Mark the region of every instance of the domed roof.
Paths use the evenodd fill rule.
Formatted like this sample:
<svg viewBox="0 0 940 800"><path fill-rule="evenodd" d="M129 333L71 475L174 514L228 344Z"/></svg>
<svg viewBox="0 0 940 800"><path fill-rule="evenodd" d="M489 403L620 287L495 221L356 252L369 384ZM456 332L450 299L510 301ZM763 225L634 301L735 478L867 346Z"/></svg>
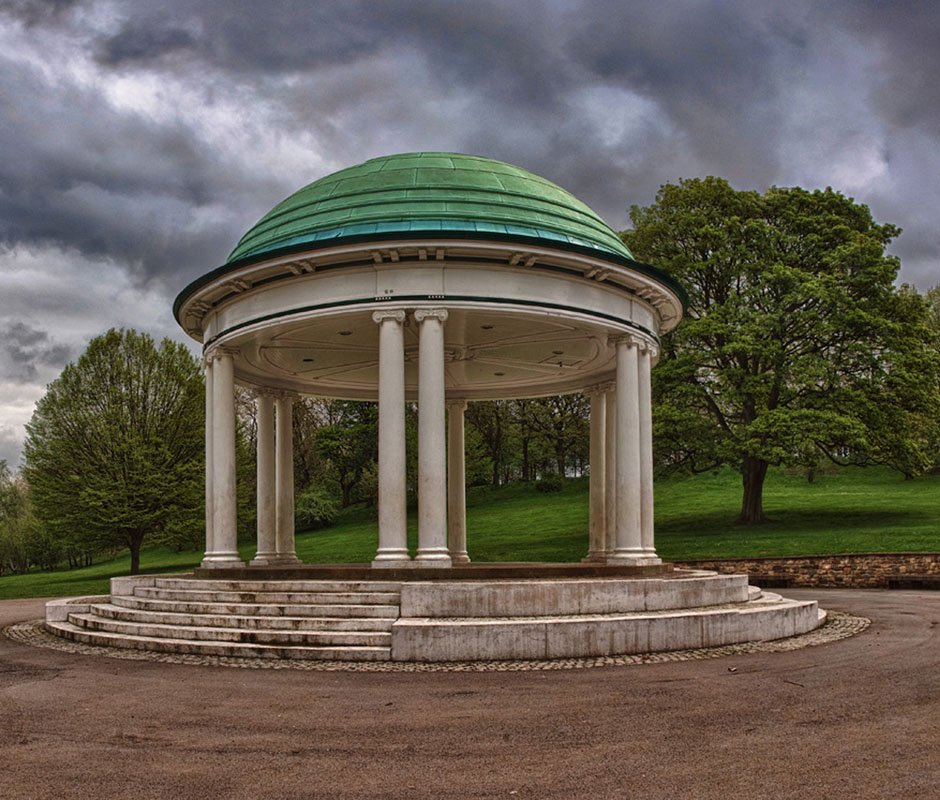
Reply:
<svg viewBox="0 0 940 800"><path fill-rule="evenodd" d="M272 209L242 237L225 264L256 260L286 249L332 245L351 240L374 239L391 235L401 239L429 235L454 235L464 238L518 239L579 248L632 260L632 255L612 229L585 204L555 184L521 168L485 157L433 152L385 156L333 173L300 189Z"/></svg>

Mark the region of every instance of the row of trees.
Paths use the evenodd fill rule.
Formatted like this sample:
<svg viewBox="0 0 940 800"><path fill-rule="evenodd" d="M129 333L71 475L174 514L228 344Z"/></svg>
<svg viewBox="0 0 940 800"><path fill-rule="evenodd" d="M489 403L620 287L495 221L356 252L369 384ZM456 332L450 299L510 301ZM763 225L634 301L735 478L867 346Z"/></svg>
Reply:
<svg viewBox="0 0 940 800"><path fill-rule="evenodd" d="M690 291L686 320L663 340L662 361L654 371L654 420L657 470L694 472L730 465L742 472L741 522L762 522L762 486L770 464L813 466L821 459L848 464L886 463L911 476L940 461L940 287L924 296L895 284L899 263L884 251L899 229L875 223L867 208L832 190L772 189L765 193L735 191L723 179L709 178L664 186L651 207L631 209L632 229L622 235L636 256L674 275ZM93 553L126 546L136 572L143 541L198 548L203 536L203 379L197 362L185 347L165 339L159 346L144 334L113 330L100 337L49 386L30 423L21 478L0 470L0 555L5 569L22 569L64 558L79 564ZM469 404L467 415L467 482L493 484L579 474L587 468L588 403L580 394L540 399ZM315 486L324 502L308 496L307 509L374 500L376 489L376 409L374 404L309 399L299 402L294 417L295 469L298 493ZM250 398L239 396L240 521L247 533L252 527L254 422ZM415 484L416 411L407 410L410 486Z"/></svg>
<svg viewBox="0 0 940 800"><path fill-rule="evenodd" d="M532 481L549 475L570 476L582 474L587 467L588 441L588 402L581 394L537 399L470 403L466 413L466 464L468 485L503 485L515 481ZM377 428L377 406L373 403L304 398L295 406L294 421L295 476L300 487L324 481L334 487L344 507L358 501L372 502L376 496ZM406 409L406 427L408 484L416 484L417 457L417 407L409 404ZM253 411L249 400L243 399L239 404L241 418L252 450L254 445Z"/></svg>

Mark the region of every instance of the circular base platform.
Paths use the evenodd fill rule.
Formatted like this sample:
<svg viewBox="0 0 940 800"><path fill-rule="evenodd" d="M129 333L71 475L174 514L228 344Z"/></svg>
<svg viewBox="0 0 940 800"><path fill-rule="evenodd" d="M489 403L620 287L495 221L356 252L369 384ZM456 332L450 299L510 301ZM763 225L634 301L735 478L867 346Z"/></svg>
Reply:
<svg viewBox="0 0 940 800"><path fill-rule="evenodd" d="M162 652L234 657L360 661L440 662L602 657L710 647L783 638L812 631L826 619L815 602L795 602L747 585L747 576L688 570L669 570L652 577L621 566L609 575L590 575L597 565L554 565L563 574L517 577L511 571L535 565L500 565L504 570L462 566L448 570L434 569L431 581L408 569L410 580L386 579L386 571L370 571L369 579L355 579L341 567L286 568L284 578L263 578L251 569L252 579L239 579L212 569L212 576L142 576L112 579L111 596L52 601L47 606L47 630L80 643ZM301 570L305 577L288 577Z"/></svg>

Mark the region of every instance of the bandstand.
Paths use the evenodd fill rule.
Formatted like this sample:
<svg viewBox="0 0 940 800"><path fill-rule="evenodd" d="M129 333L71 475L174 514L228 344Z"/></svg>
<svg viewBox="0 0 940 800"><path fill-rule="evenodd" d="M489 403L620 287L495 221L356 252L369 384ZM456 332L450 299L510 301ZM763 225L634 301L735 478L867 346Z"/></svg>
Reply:
<svg viewBox="0 0 940 800"><path fill-rule="evenodd" d="M654 537L651 369L657 361L659 337L682 320L684 292L672 277L635 259L616 234L592 210L560 187L518 167L481 157L447 153L413 153L374 159L315 181L277 205L244 235L224 265L188 285L175 301L174 314L185 330L203 345L206 386L206 550L200 569L187 578L115 578L105 626L93 623L95 602L51 612L62 634L89 641L106 634L119 646L301 658L428 660L584 656L715 645L792 635L810 630L822 620L815 603L795 603L747 586L747 577L675 570L657 556ZM583 563L568 565L472 564L465 519L464 414L468 402L543 396L583 391L590 399L590 518ZM378 402L378 513L375 556L370 565L299 565L294 544L292 404L301 395ZM237 552L235 384L254 393L257 424L257 548L247 565ZM406 405L417 403L418 547L410 553L406 536ZM299 620L267 626L261 619Z"/></svg>

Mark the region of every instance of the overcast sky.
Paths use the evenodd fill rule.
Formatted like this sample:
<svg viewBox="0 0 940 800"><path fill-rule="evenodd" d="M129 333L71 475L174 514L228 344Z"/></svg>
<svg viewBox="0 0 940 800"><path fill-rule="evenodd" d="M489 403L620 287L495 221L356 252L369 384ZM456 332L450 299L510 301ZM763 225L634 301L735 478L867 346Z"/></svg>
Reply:
<svg viewBox="0 0 940 800"><path fill-rule="evenodd" d="M127 2L0 0L0 458L17 465L26 423L46 384L96 335L115 325L185 340L171 316L171 300L187 282L223 262L242 232L279 200L313 179L378 155L419 150L450 150L485 155L524 166L571 190L620 230L631 204L650 204L661 184L685 177L720 175L742 190L780 186L833 187L871 206L876 219L905 229L892 249L902 260L901 279L925 289L940 281L940 3L806 0L653 1L417 0L410 2L194 0Z"/></svg>

